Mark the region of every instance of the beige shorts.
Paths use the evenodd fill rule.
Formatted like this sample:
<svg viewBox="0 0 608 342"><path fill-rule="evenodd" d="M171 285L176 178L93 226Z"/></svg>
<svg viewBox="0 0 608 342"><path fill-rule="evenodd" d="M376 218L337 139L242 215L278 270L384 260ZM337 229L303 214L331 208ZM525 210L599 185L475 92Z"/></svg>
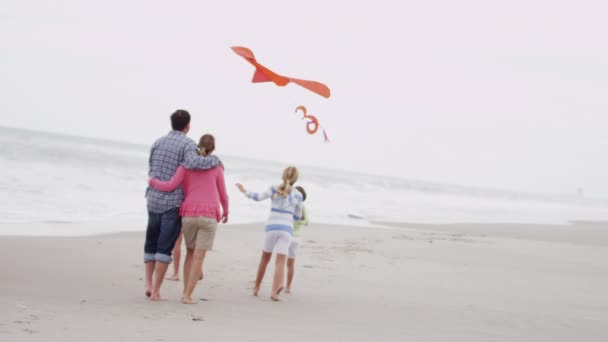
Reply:
<svg viewBox="0 0 608 342"><path fill-rule="evenodd" d="M217 220L215 219L204 217L182 217L182 230L186 247L190 249L212 250L213 244L218 224Z"/></svg>

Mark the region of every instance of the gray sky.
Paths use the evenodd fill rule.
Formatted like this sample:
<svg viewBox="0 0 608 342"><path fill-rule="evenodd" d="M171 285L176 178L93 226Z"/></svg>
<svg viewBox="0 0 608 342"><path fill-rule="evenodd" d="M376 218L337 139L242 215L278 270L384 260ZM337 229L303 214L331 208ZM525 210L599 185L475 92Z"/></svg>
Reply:
<svg viewBox="0 0 608 342"><path fill-rule="evenodd" d="M608 125L608 6L605 1L371 1L352 3L321 1L220 1L212 3L171 1L22 1L3 0L0 10L0 125L45 130L149 144L169 129L168 116L177 108L188 109L193 116L191 136L194 140L207 131L217 136L218 153L339 168L419 179L538 192L573 193L582 186L588 195L608 197L607 129ZM325 82L332 90L332 98L325 99L293 85L282 88L269 84L250 84L253 68L229 49L233 44L250 47L262 63L282 74ZM321 121L333 142L325 145L321 135L309 136L293 109L302 104Z"/></svg>

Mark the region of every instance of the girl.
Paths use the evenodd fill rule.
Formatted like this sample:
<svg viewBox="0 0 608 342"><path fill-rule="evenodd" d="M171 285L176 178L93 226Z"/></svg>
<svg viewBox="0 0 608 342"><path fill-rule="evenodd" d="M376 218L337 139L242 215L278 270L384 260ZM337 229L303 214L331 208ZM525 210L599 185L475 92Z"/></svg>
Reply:
<svg viewBox="0 0 608 342"><path fill-rule="evenodd" d="M262 254L257 273L253 295L257 296L269 261L271 259L273 250L277 253L276 258L275 271L271 295L271 299L275 301L279 301L279 295L283 288L284 270L293 232L293 224L294 220L300 221L302 214L302 207L303 197L293 186L298 178L298 171L296 167L290 166L285 169L282 176L283 182L279 187L273 186L263 193L256 193L248 191L239 183L236 184L239 190L248 197L256 201L271 199L271 211L265 227L265 236Z"/></svg>
<svg viewBox="0 0 608 342"><path fill-rule="evenodd" d="M192 294L199 278L203 275L202 267L207 250L212 249L218 222L226 223L228 219L228 198L225 187L223 171L223 167L206 170L187 170L181 165L170 181L165 182L154 179L149 180L150 186L162 191L171 191L181 185L184 190L184 200L180 207L180 216L182 216L182 229L183 237L186 243L187 252L184 264L184 279L183 304L197 304L192 298ZM210 155L215 150L215 139L211 134L206 134L201 137L199 144L200 154L204 156ZM220 202L222 208L220 212Z"/></svg>

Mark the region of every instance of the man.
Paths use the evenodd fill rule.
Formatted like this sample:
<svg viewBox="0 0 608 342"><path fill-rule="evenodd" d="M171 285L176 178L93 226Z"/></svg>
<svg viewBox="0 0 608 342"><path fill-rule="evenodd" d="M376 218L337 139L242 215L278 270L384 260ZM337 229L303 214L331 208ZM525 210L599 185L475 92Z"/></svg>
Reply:
<svg viewBox="0 0 608 342"><path fill-rule="evenodd" d="M168 267L172 261L171 252L181 231L181 218L179 214L179 207L183 199L183 189L179 187L171 192L162 192L148 186L146 192L148 215L148 222L144 252L146 291L146 296L155 301L161 300L160 289ZM165 181L170 180L181 163L188 169L208 169L216 167L221 163L216 156L203 157L199 155L196 143L186 136L190 128L190 114L184 110L178 110L171 115L172 131L155 142L151 149L149 163L149 177Z"/></svg>

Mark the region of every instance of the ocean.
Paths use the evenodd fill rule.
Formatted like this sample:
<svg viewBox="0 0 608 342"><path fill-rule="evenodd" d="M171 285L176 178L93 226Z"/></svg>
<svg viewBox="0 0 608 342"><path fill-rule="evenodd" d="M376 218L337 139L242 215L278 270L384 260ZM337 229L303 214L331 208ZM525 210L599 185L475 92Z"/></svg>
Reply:
<svg viewBox="0 0 608 342"><path fill-rule="evenodd" d="M147 217L144 193L147 185L147 166L149 146L0 127L0 234L15 234L32 235L26 230L34 223L41 223L35 234L54 235L81 235L114 232L117 228L100 225L78 225L78 223L129 220L142 223L129 226L128 230L144 230ZM308 195L306 204L311 222L344 224L353 226L381 222L452 223L474 222L479 223L536 223L565 224L571 221L608 221L608 200L583 198L578 196L537 194L450 184L441 184L403 178L387 177L297 165L300 170L300 184L306 188ZM230 202L230 223L263 222L268 214L268 203L251 201L238 192L234 184L241 181L248 189L261 191L274 184L279 184L284 164L222 155L219 149L218 154L226 165L225 174ZM54 231L63 224L71 228Z"/></svg>

